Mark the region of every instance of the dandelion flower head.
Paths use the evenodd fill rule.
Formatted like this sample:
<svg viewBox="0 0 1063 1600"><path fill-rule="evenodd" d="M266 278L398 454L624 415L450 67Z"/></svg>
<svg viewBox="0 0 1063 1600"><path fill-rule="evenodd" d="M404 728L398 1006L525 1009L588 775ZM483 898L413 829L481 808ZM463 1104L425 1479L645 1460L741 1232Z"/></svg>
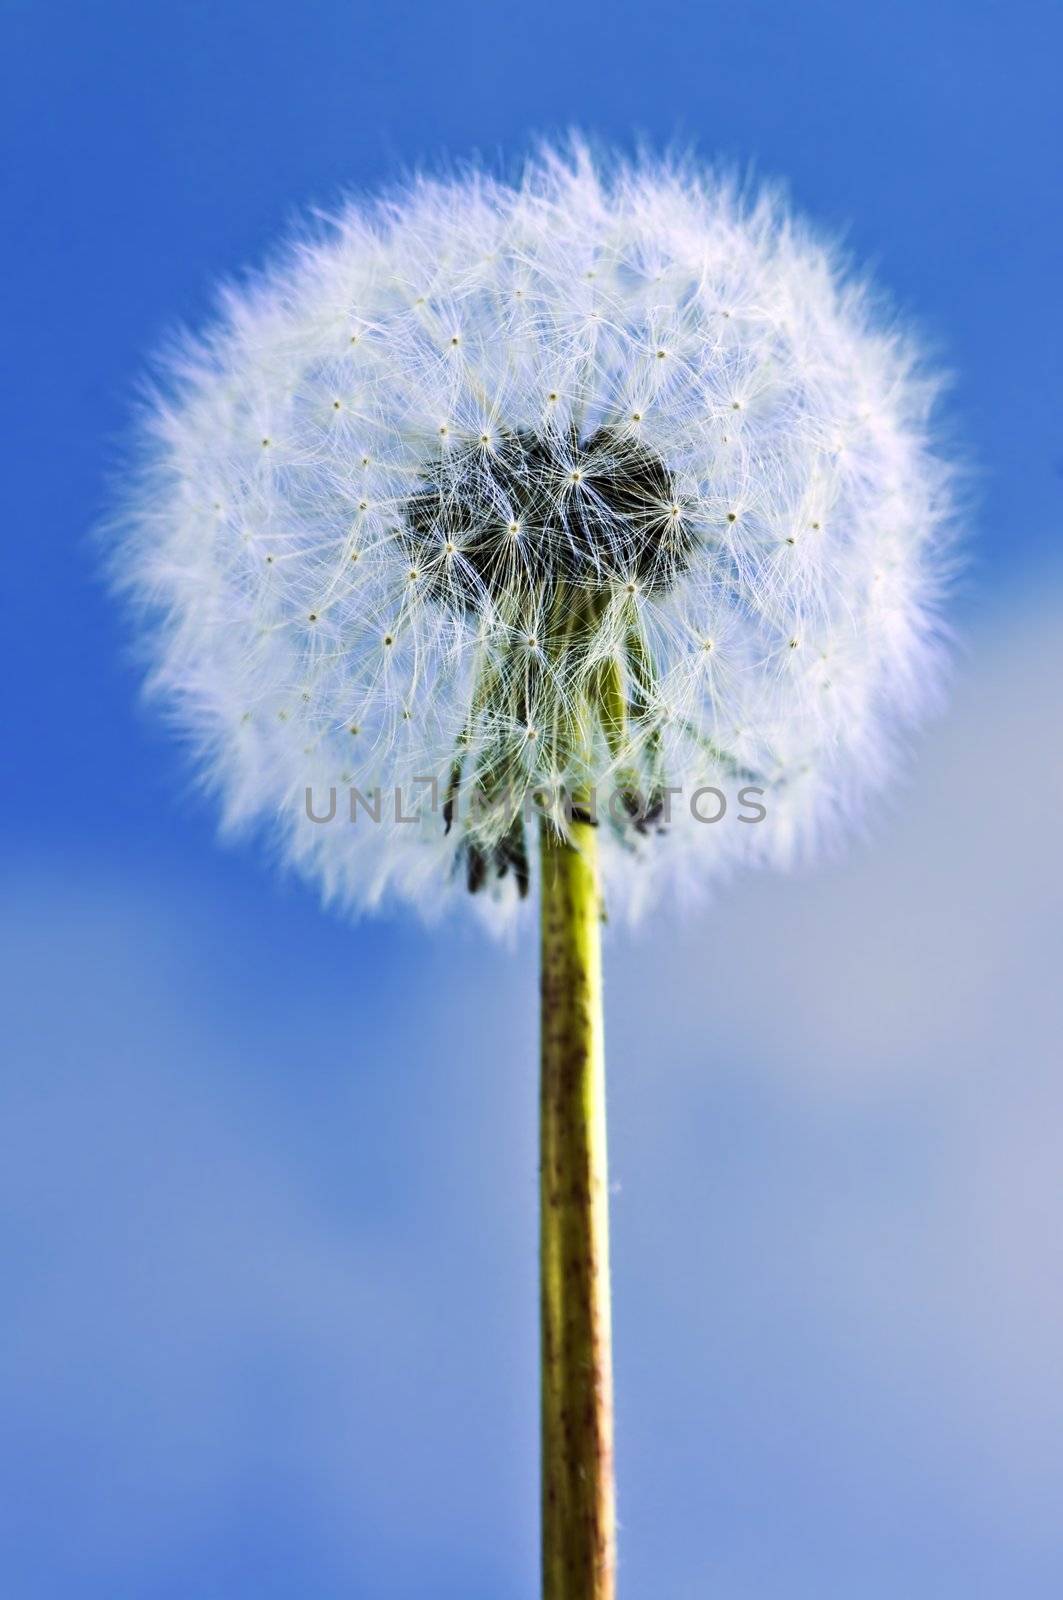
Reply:
<svg viewBox="0 0 1063 1600"><path fill-rule="evenodd" d="M478 172L413 183L375 203L351 203L254 279L224 294L215 325L171 354L146 418L141 466L114 536L113 568L140 605L153 687L167 700L232 824L262 822L327 897L358 909L394 892L428 908L459 894L507 915L529 887L537 812L563 832L573 815L597 817L607 894L633 906L746 861L785 863L839 834L890 772L899 737L931 700L940 665L935 612L949 512L948 473L929 435L936 390L913 344L781 200L688 165L595 161L580 147L538 155L514 184ZM734 796L755 789L765 815L742 825ZM326 823L309 815L308 791L318 812L338 793L338 814Z"/></svg>

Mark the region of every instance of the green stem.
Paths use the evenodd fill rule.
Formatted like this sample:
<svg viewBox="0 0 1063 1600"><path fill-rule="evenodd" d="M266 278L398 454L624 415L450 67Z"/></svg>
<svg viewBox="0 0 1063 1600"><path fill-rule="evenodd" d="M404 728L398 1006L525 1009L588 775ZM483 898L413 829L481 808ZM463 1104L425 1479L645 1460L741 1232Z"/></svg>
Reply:
<svg viewBox="0 0 1063 1600"><path fill-rule="evenodd" d="M607 1176L600 938L601 909L595 828L575 821L566 840L544 818L541 834L541 1275L543 1600L613 1600L615 1589L615 1533Z"/></svg>

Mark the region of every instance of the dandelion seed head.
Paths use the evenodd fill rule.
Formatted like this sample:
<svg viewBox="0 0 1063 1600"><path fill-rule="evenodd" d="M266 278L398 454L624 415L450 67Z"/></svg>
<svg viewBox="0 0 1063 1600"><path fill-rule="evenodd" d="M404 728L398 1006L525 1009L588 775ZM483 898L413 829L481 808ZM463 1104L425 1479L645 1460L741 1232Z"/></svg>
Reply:
<svg viewBox="0 0 1063 1600"><path fill-rule="evenodd" d="M539 156L515 185L478 174L416 183L374 205L354 204L223 303L217 322L171 358L145 429L142 465L114 533L113 571L140 604L155 689L175 707L230 823L262 822L278 831L290 860L334 899L358 909L392 891L428 908L467 891L505 913L527 886L535 798L619 789L625 803L598 813L606 892L634 906L670 883L694 886L743 861L784 864L834 838L891 770L900 734L928 708L941 673L937 607L951 512L949 470L931 440L937 386L913 344L773 193L747 194L711 172L644 162L600 166L580 146ZM417 807L414 822L320 826L305 815L306 788L410 789L425 774L439 781L446 803ZM734 790L744 782L762 789L767 818L755 826L699 824L684 799L702 784ZM658 798L679 790L665 826Z"/></svg>

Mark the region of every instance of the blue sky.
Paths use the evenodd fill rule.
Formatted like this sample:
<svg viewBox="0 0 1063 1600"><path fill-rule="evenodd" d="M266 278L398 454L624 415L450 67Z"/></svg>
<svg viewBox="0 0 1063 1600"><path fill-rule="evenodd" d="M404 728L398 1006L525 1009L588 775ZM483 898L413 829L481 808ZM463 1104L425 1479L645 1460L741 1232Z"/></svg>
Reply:
<svg viewBox="0 0 1063 1600"><path fill-rule="evenodd" d="M221 848L177 750L139 703L125 625L100 585L88 530L105 509L144 356L178 323L203 317L216 279L258 258L298 211L446 156L514 160L533 136L577 125L614 142L680 143L788 181L797 204L869 262L955 374L950 424L970 466L969 562L952 607L960 641L955 698L878 831L818 874L738 881L678 929L661 921L608 940L623 1593L682 1600L1049 1598L1063 1585L1060 1195L1063 1089L1051 1061L1061 1021L1050 947L1060 880L1059 623L1063 440L1060 435L1059 11L1048 4L580 5L96 4L8 1L3 11L5 298L6 717L4 975L13 996L0 1094L3 1288L0 1570L16 1598L530 1600L535 1593L534 951L493 947L471 926L431 935L404 919L342 925L248 847Z"/></svg>

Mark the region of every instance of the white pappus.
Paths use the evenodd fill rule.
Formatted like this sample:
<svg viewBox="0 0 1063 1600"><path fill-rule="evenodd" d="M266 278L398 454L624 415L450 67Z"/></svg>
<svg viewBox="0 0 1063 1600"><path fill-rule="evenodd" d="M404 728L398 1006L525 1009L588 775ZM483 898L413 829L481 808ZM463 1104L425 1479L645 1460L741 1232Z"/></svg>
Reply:
<svg viewBox="0 0 1063 1600"><path fill-rule="evenodd" d="M563 829L572 810L597 812L607 895L632 906L746 860L786 861L837 834L889 771L899 732L926 708L939 678L938 597L951 510L949 471L929 437L936 387L913 346L772 193L753 194L689 164L598 162L579 147L539 155L513 185L474 171L452 180L415 182L377 203L353 203L248 285L226 292L216 325L171 356L146 418L141 465L112 535L112 571L140 605L153 685L172 707L231 823L269 821L290 861L346 907L370 906L391 889L427 908L470 888L493 915L507 915L527 887L536 809ZM761 789L762 821L741 822L740 789ZM717 824L718 800L690 801L709 786L729 803Z"/></svg>

